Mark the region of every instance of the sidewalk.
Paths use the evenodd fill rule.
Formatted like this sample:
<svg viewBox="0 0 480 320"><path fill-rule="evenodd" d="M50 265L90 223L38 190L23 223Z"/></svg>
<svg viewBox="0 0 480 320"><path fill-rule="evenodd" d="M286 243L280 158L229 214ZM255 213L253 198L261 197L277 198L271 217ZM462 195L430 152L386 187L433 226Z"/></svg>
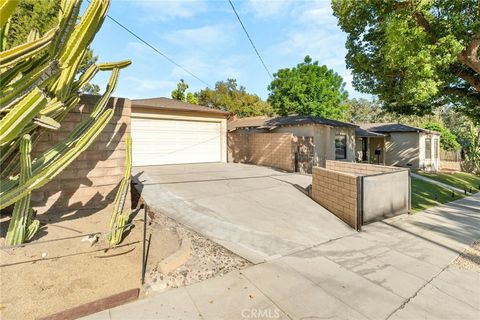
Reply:
<svg viewBox="0 0 480 320"><path fill-rule="evenodd" d="M310 318L361 319L480 319L480 273L450 265L463 250L480 237L480 193L472 196L439 206L411 216L403 215L365 226L362 232L340 238L327 243L217 278L212 279L186 287L175 289L87 317L85 319L288 319Z"/></svg>

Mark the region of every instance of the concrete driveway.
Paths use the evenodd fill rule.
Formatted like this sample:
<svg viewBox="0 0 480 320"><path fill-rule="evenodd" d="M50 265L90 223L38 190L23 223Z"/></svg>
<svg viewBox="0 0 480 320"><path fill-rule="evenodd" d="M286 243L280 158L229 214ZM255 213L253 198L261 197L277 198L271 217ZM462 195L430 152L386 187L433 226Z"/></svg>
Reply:
<svg viewBox="0 0 480 320"><path fill-rule="evenodd" d="M241 164L220 163L202 164L138 167L133 168L135 182L147 204L157 210L217 242L237 254L254 263L258 263L285 255L354 233L353 230L303 193L300 188L306 188L311 182L311 177L297 174L286 173L265 167Z"/></svg>

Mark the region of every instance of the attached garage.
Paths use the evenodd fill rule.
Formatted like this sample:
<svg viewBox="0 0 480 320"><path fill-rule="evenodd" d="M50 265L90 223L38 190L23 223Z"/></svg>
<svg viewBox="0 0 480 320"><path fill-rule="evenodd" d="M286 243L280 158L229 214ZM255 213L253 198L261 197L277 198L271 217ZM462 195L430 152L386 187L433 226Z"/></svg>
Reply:
<svg viewBox="0 0 480 320"><path fill-rule="evenodd" d="M226 120L228 113L218 110L166 98L155 98L151 99L132 100L132 109L131 122L133 162L133 166L143 166L192 163L226 162Z"/></svg>

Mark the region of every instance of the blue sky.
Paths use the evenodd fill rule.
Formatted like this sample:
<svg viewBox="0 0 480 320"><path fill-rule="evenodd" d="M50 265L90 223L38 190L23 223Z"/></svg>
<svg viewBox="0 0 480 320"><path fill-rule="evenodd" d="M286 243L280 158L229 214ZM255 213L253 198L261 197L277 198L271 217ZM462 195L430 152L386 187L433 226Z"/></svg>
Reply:
<svg viewBox="0 0 480 320"><path fill-rule="evenodd" d="M269 94L267 89L270 79L254 52L234 14L227 0L180 0L176 1L164 0L111 0L109 14L180 64L185 67L212 86L216 81L235 78L251 92L257 94L265 100ZM344 78L350 97L366 97L353 89L351 85L351 73L346 68L344 58L346 53L345 44L346 35L339 29L328 0L234 0L238 12L270 71L274 74L279 68L291 67L302 61L306 54L335 71ZM133 98L142 98L168 96L182 77L190 86L190 91L198 91L206 86L166 60L107 18L92 45L95 54L99 56L99 62L132 59L132 65L122 71L120 80L114 96ZM108 75L99 73L93 82L103 85Z"/></svg>

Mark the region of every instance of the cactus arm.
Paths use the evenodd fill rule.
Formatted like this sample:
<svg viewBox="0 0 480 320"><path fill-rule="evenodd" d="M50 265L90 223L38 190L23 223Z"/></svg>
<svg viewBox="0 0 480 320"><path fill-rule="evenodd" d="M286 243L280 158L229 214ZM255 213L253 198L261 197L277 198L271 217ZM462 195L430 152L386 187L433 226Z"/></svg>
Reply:
<svg viewBox="0 0 480 320"><path fill-rule="evenodd" d="M92 112L88 118L84 120L78 125L74 128L65 141L63 141L54 146L43 154L40 158L36 159L33 164L33 171L35 172L40 165L53 161L66 149L71 145L95 122L98 117L100 113L104 111L106 107L111 94L115 88L118 78L119 73L119 69L115 68L112 72L110 79L105 92L101 98L97 102Z"/></svg>
<svg viewBox="0 0 480 320"><path fill-rule="evenodd" d="M7 36L10 28L11 20L12 19L8 19L6 23L1 27L0 28L0 51L4 51L6 49L7 45ZM1 21L1 17L0 19Z"/></svg>
<svg viewBox="0 0 480 320"><path fill-rule="evenodd" d="M0 28L2 28L8 21L13 12L17 6L19 2L18 0L3 0L0 4Z"/></svg>
<svg viewBox="0 0 480 320"><path fill-rule="evenodd" d="M16 63L23 61L31 57L47 47L49 45L55 34L56 28L49 30L42 38L37 40L20 45L5 51L0 52L0 68L4 68Z"/></svg>
<svg viewBox="0 0 480 320"><path fill-rule="evenodd" d="M49 117L42 115L38 115L40 116L35 117L33 121L36 125L43 127L48 129L57 130L61 127L60 123Z"/></svg>
<svg viewBox="0 0 480 320"><path fill-rule="evenodd" d="M109 226L110 228L110 232L108 236L109 244L112 245L116 245L120 243L122 239L123 234L125 230L125 226L127 222L131 212L128 208L125 211L125 205L126 197L128 193L130 185L132 165L132 142L130 134L126 140L126 149L125 170L124 175L121 182L116 194L114 207L111 218Z"/></svg>
<svg viewBox="0 0 480 320"><path fill-rule="evenodd" d="M59 23L58 36L54 40L50 49L50 53L54 58L61 52L61 48L65 45L66 41L73 31L80 9L83 0L62 0L61 6L61 10L59 12Z"/></svg>
<svg viewBox="0 0 480 320"><path fill-rule="evenodd" d="M6 237L6 245L17 245L23 243L27 238L31 238L38 228L39 223L37 221L32 224L32 219L33 211L30 205L30 193L28 193L15 204ZM31 178L32 172L30 155L32 148L30 135L23 135L20 145L20 184L24 184Z"/></svg>
<svg viewBox="0 0 480 320"><path fill-rule="evenodd" d="M0 193L0 209L4 208L20 200L32 191L41 187L50 181L79 156L84 151L88 148L109 122L113 116L113 109L109 109L104 111L104 112L93 125L77 142L74 146L62 154L59 158L47 165L41 167L24 183L17 183L15 187Z"/></svg>
<svg viewBox="0 0 480 320"><path fill-rule="evenodd" d="M36 88L27 95L0 120L0 146L1 146L18 137L26 125L33 120L33 119L47 103L47 100L44 94L37 88Z"/></svg>
<svg viewBox="0 0 480 320"><path fill-rule="evenodd" d="M29 76L24 76L24 77L2 91L2 95L0 98L0 109L3 110L7 109L21 99L27 94L35 87L41 88L45 82L53 75L59 71L57 63L54 61L40 66L29 72Z"/></svg>
<svg viewBox="0 0 480 320"><path fill-rule="evenodd" d="M131 60L123 60L121 61L113 62L99 63L98 65L98 69L102 71L109 71L114 69L115 68L119 68L121 69L131 65Z"/></svg>
<svg viewBox="0 0 480 320"><path fill-rule="evenodd" d="M81 53L84 48L88 47L94 36L102 24L106 15L109 5L109 0L92 0L89 7L87 9L80 22L74 29L68 40L64 49L63 49L59 59L61 65L70 65L73 60Z"/></svg>
<svg viewBox="0 0 480 320"><path fill-rule="evenodd" d="M79 79L72 84L71 92L78 92L83 85L88 82L96 75L99 70L98 66L96 64L92 64L79 78Z"/></svg>

